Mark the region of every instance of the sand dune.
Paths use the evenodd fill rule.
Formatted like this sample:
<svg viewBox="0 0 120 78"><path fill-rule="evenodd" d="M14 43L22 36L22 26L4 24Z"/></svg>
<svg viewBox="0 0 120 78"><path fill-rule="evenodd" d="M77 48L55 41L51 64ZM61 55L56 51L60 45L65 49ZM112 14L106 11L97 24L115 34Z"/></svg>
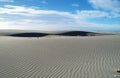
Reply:
<svg viewBox="0 0 120 78"><path fill-rule="evenodd" d="M25 37L18 38L20 37L6 36L6 35L10 34L10 35L15 33L13 32L9 33L1 32L0 41L0 78L112 78L116 77L113 75L117 75L116 78L118 78L119 72L118 74L115 70L120 67L120 36L118 35L106 35L102 36L84 37L75 37L77 36L69 37L45 37L45 36L41 38L23 38ZM27 33L23 31L22 31L22 33ZM16 33L14 34L18 34L17 30ZM66 34L65 31L64 34Z"/></svg>

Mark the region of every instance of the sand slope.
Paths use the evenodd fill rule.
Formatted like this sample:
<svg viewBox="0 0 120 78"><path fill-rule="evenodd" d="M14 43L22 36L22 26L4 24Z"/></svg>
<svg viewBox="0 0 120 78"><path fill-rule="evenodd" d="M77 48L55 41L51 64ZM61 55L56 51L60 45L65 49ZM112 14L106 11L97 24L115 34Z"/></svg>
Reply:
<svg viewBox="0 0 120 78"><path fill-rule="evenodd" d="M118 35L112 35L106 36L108 35L104 36L84 37L52 37L32 38L27 38L4 36L0 36L0 78L114 78L114 75L118 75L120 74L116 73L115 69L120 68L120 36Z"/></svg>

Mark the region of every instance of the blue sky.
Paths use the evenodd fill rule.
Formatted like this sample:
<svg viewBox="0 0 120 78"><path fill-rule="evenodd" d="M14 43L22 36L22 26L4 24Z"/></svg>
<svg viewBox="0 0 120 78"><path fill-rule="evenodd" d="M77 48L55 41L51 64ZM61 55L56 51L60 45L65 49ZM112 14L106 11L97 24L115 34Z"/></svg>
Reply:
<svg viewBox="0 0 120 78"><path fill-rule="evenodd" d="M39 30L78 30L95 31L120 31L120 0L0 0L0 29L12 29Z"/></svg>

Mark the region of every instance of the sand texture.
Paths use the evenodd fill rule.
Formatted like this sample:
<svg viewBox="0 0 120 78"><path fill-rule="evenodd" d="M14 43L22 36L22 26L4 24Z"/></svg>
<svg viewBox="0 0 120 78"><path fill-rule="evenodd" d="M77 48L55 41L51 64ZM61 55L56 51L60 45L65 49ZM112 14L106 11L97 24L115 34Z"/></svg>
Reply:
<svg viewBox="0 0 120 78"><path fill-rule="evenodd" d="M115 78L113 77L120 78L120 77L118 77L120 74L115 71L118 68L120 68L120 35L114 35L94 36L89 36L91 37L85 36L86 37L76 36L61 36L63 37L56 36L58 37L52 36L53 37L44 35L46 36L42 37L25 37L27 38L21 37L14 37L12 32L6 33L8 32L4 31L0 32L1 36L0 37L0 78ZM16 35L20 34L15 31L18 34ZM117 76L113 76L116 75L117 75Z"/></svg>

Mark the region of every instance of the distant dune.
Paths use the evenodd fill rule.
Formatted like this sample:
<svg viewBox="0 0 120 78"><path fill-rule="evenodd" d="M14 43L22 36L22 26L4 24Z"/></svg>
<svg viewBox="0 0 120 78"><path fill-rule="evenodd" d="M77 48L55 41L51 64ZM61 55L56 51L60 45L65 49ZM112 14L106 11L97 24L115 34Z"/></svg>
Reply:
<svg viewBox="0 0 120 78"><path fill-rule="evenodd" d="M120 76L120 75L116 70L120 68L120 36L119 34L115 35L109 34L109 35L101 33L90 32L78 31L63 31L57 32L49 31L20 31L16 30L12 31L4 30L5 31L0 31L0 78L119 78ZM41 38L35 38L37 37L43 37ZM103 35L104 36L99 36L99 35ZM29 37L30 38L25 38L25 37ZM53 37L48 37L51 36Z"/></svg>
<svg viewBox="0 0 120 78"><path fill-rule="evenodd" d="M45 31L47 32L43 31L9 31L5 32L4 30L4 34L2 31L0 34L0 35L7 36L20 37L42 37L51 35L52 37L52 35L57 36L96 36L103 35L107 35L109 34L101 33L92 32L80 31L61 31L57 32L53 31Z"/></svg>

